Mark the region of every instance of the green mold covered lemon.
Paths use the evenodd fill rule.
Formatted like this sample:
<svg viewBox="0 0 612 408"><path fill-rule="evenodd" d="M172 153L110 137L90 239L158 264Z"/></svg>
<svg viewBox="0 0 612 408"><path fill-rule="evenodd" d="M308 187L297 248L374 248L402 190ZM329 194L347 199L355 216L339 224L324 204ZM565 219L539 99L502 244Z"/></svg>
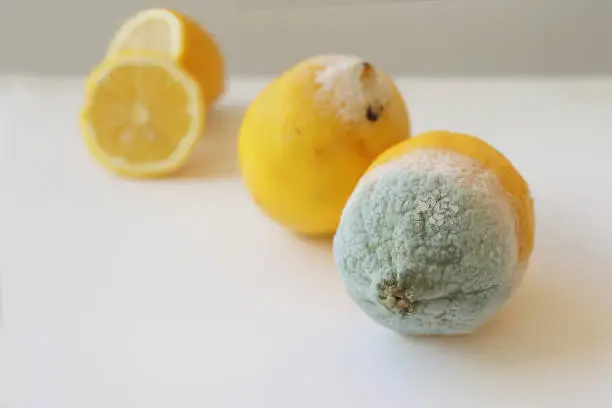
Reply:
<svg viewBox="0 0 612 408"><path fill-rule="evenodd" d="M366 314L381 325L405 335L447 335L473 332L491 320L504 305L520 284L533 249L534 237L534 211L533 200L527 183L507 158L490 145L475 136L445 131L432 131L397 144L384 152L374 161L357 185L344 208L334 242L334 258L349 295Z"/></svg>

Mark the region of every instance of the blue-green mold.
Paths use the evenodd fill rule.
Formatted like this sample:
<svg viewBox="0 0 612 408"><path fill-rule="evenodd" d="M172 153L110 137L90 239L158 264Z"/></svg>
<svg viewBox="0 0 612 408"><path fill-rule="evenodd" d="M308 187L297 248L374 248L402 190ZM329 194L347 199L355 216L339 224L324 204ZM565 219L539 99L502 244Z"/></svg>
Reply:
<svg viewBox="0 0 612 408"><path fill-rule="evenodd" d="M500 191L497 181L486 174L480 174L480 182L471 184L451 173L391 168L360 182L347 204L334 239L334 257L349 295L367 315L385 327L404 334L459 334L472 332L490 320L502 306L511 294L521 265L517 265L517 249L514 214Z"/></svg>

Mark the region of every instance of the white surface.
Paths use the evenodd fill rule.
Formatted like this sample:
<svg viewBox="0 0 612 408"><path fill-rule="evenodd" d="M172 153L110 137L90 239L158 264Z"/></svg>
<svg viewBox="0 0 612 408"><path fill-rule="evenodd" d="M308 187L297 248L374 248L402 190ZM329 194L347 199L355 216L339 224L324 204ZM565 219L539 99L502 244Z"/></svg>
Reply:
<svg viewBox="0 0 612 408"><path fill-rule="evenodd" d="M87 156L78 132L76 117L82 93L80 80L51 81L13 78L0 82L0 229L3 321L0 330L0 364L2 401L12 408L255 407L518 407L608 407L612 396L612 258L611 175L612 81L428 81L413 79L399 81L411 109L415 132L443 128L478 134L503 151L530 181L536 201L537 221L536 248L522 288L496 321L476 335L462 338L406 340L368 320L347 297L337 275L328 243L300 240L263 218L246 194L237 175L234 141L244 107L264 82L236 80L213 117L196 159L180 178L145 182L118 179L102 170Z"/></svg>
<svg viewBox="0 0 612 408"><path fill-rule="evenodd" d="M0 15L0 72L27 72L83 75L97 63L113 33L125 19L141 9L166 5L187 13L210 30L219 40L232 74L259 73L274 75L300 60L319 53L355 53L392 72L410 75L442 75L567 74L612 73L612 54L610 50L612 2L601 0L175 0L165 3L152 0L125 0L108 2L96 0L5 0Z"/></svg>

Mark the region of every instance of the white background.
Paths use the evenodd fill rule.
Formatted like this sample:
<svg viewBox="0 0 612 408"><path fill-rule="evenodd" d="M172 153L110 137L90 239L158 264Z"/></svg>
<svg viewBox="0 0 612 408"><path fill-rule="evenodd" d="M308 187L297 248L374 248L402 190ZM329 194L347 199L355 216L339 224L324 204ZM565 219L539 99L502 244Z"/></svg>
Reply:
<svg viewBox="0 0 612 408"><path fill-rule="evenodd" d="M22 408L225 407L486 407L609 407L612 399L612 250L612 188L606 178L611 172L612 80L587 76L612 72L611 34L612 2L592 0L432 0L428 1L302 0L176 0L168 4L195 17L218 37L233 76L228 94L210 117L207 133L193 161L176 179L148 182L122 180L107 174L88 157L75 121L82 98L82 76L98 61L112 33L131 13L160 3L138 0L108 2L88 0L5 0L0 11L0 73L10 74L0 79L0 268L2 293L0 331L0 407ZM245 75L276 74L301 58L324 52L357 52L393 73L413 76L398 80L412 112L415 133L436 128L470 132L494 144L516 164L532 186L536 202L536 248L524 284L497 319L477 335L451 339L406 340L373 323L348 299L336 272L329 243L300 240L271 223L257 210L242 187L236 165L235 136L246 105L269 79L248 80ZM535 79L483 79L483 76L539 76ZM472 76L476 79L422 79L427 76ZM561 74L578 77L567 82L543 78Z"/></svg>
<svg viewBox="0 0 612 408"><path fill-rule="evenodd" d="M608 44L612 34L612 3L604 0L267 0L175 0L164 3L148 0L3 0L0 12L0 72L44 73L57 75L84 74L98 62L112 34L124 20L143 7L167 5L190 14L217 36L226 56L230 72L237 74L275 74L307 56L325 52L347 52L359 54L392 72L414 75L586 74L612 72L612 53Z"/></svg>
<svg viewBox="0 0 612 408"><path fill-rule="evenodd" d="M3 286L3 322L0 331L0 400L13 408L108 408L227 407L278 408L409 406L419 408L609 407L612 396L612 260L611 175L612 81L427 80L397 79L411 109L415 133L439 127L473 133L493 144L511 159L531 184L536 206L536 246L523 286L494 322L473 337L407 340L373 323L350 301L339 279L329 242L301 240L274 225L257 210L242 186L236 165L235 140L244 107L266 82L235 79L229 93L211 115L207 132L192 163L176 178L154 181L125 180L112 176L95 164L85 151L75 118L82 99L82 80L14 80L0 83L0 239Z"/></svg>

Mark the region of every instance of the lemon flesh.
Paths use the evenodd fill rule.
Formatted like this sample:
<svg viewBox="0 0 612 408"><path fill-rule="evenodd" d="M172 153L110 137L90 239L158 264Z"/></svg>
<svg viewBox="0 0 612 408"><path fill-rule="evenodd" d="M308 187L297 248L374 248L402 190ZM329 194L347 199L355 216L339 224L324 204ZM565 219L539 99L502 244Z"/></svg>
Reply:
<svg viewBox="0 0 612 408"><path fill-rule="evenodd" d="M171 59L155 55L125 55L121 57L106 59L92 72L87 81L86 98L82 111L81 120L84 136L91 153L97 161L110 170L124 175L142 177L163 175L178 169L189 157L205 123L204 102L198 84Z"/></svg>

